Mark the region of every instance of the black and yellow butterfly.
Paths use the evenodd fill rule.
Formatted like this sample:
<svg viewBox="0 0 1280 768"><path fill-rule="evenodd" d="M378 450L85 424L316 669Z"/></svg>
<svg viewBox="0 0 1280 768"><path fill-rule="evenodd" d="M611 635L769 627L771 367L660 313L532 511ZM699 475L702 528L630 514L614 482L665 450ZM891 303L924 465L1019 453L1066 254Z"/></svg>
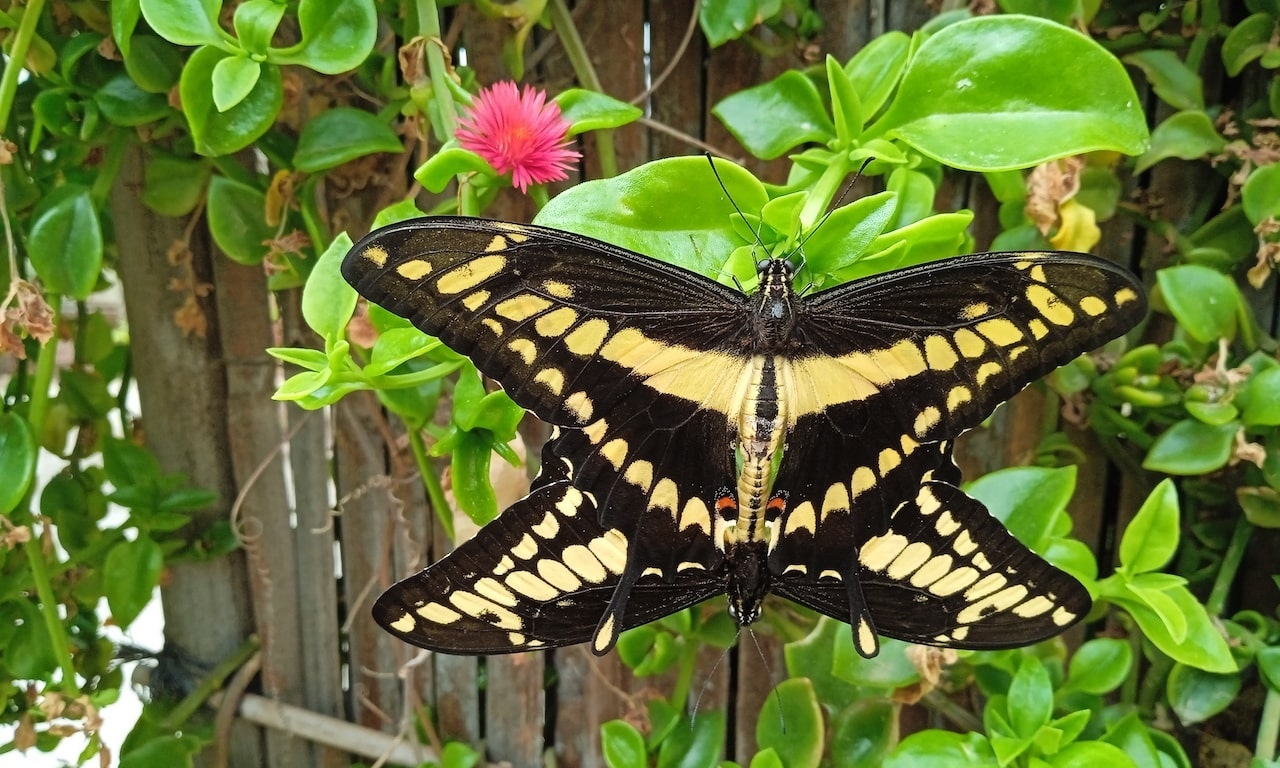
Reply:
<svg viewBox="0 0 1280 768"><path fill-rule="evenodd" d="M759 287L749 295L654 259L585 237L547 228L471 218L431 216L382 228L355 245L342 272L360 293L469 357L519 404L558 428L530 494L441 561L391 587L373 607L380 625L411 644L452 653L498 653L590 641L596 654L608 652L623 631L725 592L737 623L753 623L770 591L851 624L856 649L868 658L878 652L878 634L921 643L967 648L998 648L1027 644L1057 634L1088 612L1086 589L1015 540L978 502L961 492L949 442L1031 381L1132 327L1146 312L1142 289L1128 273L1092 255L1034 252L972 255L908 268L807 295L793 291L794 267L782 258L759 262Z"/></svg>

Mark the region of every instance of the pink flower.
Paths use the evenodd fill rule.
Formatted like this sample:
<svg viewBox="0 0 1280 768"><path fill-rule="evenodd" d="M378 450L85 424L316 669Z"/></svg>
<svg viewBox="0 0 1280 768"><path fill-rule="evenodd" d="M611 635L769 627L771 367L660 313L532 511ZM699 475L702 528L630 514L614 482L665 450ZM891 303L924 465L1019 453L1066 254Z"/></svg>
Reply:
<svg viewBox="0 0 1280 768"><path fill-rule="evenodd" d="M568 166L581 157L579 152L567 148L569 123L562 118L558 105L546 102L546 93L526 85L522 94L514 82L504 81L482 90L477 96L469 113L462 118L455 136L462 147L479 155L499 173L511 173L513 186L526 193L528 185L566 179Z"/></svg>

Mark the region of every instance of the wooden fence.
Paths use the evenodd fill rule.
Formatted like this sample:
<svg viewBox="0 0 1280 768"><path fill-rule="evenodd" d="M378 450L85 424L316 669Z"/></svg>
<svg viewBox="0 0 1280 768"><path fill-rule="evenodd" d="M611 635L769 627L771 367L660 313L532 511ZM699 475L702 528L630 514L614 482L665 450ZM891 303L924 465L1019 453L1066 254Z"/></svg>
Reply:
<svg viewBox="0 0 1280 768"><path fill-rule="evenodd" d="M174 564L163 591L167 642L205 666L225 659L252 633L261 639L260 673L253 683L235 681L220 699L239 715L227 727L230 766L335 766L349 763L351 754L293 734L312 713L416 741L409 719L431 707L439 718L436 738L486 744L488 759L526 768L541 765L547 749L565 766L602 766L598 725L613 718L643 718L646 690L669 690L671 680L634 679L614 655L596 659L583 647L482 659L420 653L383 633L368 616L370 602L384 587L449 551L428 509L400 433L368 393L353 395L327 413L305 413L270 400L282 374L263 348L318 343L301 321L296 292L278 296L275 318L260 269L243 267L217 254L200 225L191 242L195 277L217 287L201 304L210 322L207 338L185 336L170 319L181 297L166 288L176 269L166 257L171 242L184 239L187 223L155 216L138 201L144 156L129 156L112 211L122 247L120 262L148 444L166 467L220 493L224 502L201 522L234 517L245 543L243 551L207 562ZM889 28L911 31L933 15L927 2L815 2L827 26L817 37L771 58L740 42L710 50L692 23L694 0L582 0L573 12L606 93L625 98L638 95L648 111L646 122L613 133L621 169L655 158L699 151L683 134L734 154L741 151L709 112L727 94L832 54L842 61ZM764 661L756 652L703 652L695 680L705 687L700 706L729 712L728 757L747 761L754 752L755 716L785 667L778 642L761 635ZM992 426L964 440L960 453L968 473L1026 461L1037 439L1039 404L1033 391L999 412ZM1102 549L1118 509L1132 509L1141 492L1116 480L1094 450L1083 467L1073 509L1080 538ZM506 78L500 54L504 29L473 14L446 26L483 83ZM375 210L406 190L411 159L388 157L379 189L346 200L335 214L353 222L353 238ZM576 84L555 35L543 34L530 46L529 77L554 91ZM971 207L979 214L974 230L981 246L996 232L995 205L980 186L951 185L940 195L940 208ZM1144 242L1122 223L1111 223L1100 251L1121 263L1161 264L1161 244ZM1197 183L1161 166L1151 173L1146 186L1162 191L1165 218L1194 207ZM493 214L526 220L531 211L513 194ZM777 181L783 168L743 158L754 172ZM598 177L592 136L585 142L586 177ZM649 78L671 70L645 98ZM321 721L321 733L341 730Z"/></svg>

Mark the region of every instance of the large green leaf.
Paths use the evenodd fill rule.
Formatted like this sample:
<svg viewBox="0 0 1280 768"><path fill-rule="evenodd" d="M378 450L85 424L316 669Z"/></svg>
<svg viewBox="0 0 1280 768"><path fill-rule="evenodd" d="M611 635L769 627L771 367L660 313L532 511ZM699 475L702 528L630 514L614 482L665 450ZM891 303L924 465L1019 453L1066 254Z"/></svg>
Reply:
<svg viewBox="0 0 1280 768"><path fill-rule="evenodd" d="M214 69L232 55L207 45L193 53L183 70L179 88L183 109L198 153L208 156L218 156L233 153L250 145L264 134L274 123L283 104L284 97L282 76L278 67L268 64L260 67L260 73L247 96L225 111L220 111L215 103L214 88Z"/></svg>
<svg viewBox="0 0 1280 768"><path fill-rule="evenodd" d="M1100 149L1137 155L1145 149L1148 135L1141 103L1121 63L1093 40L1058 24L1028 16L984 16L949 25L924 41L910 62L894 100L885 115L868 129L867 136L882 135L899 138L925 155L958 169L985 171L1024 168L1058 158Z"/></svg>

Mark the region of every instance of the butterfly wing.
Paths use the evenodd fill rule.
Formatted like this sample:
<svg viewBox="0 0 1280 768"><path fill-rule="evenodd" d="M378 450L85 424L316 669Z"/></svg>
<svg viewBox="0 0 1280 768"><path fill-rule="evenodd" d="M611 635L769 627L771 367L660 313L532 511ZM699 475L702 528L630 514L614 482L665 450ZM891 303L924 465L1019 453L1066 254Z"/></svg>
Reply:
<svg viewBox="0 0 1280 768"><path fill-rule="evenodd" d="M907 589L868 567L855 545L895 531L909 537L910 551L942 554L951 544L933 527L915 524L921 478L930 474L958 483L943 443L975 425L1032 380L1130 328L1146 312L1142 292L1129 274L1100 259L1086 255L1023 253L965 257L894 272L817 294L805 302L797 332L803 341L784 379L796 418L774 486L788 497L769 562L781 593L853 624L857 649L868 657L876 652L875 633L936 643L967 631L947 617L965 609L954 597ZM1021 546L979 504L943 482L938 491L964 519L963 534L992 551L984 557L1019 562L1018 576L1053 581L1053 591L1078 615L1083 589Z"/></svg>
<svg viewBox="0 0 1280 768"><path fill-rule="evenodd" d="M706 546L701 548L709 561L683 567L699 550L677 554L663 544L659 553L615 529L605 529L596 520L595 508L590 499L568 483L556 482L541 485L440 561L390 587L375 603L372 614L384 629L408 643L431 650L460 654L494 654L574 644L592 640L597 653L608 652L622 630L661 618L724 591L724 579L719 574L717 554ZM652 563L619 597L619 583L630 558L645 557Z"/></svg>
<svg viewBox="0 0 1280 768"><path fill-rule="evenodd" d="M669 396L673 401L649 412L662 428L678 424L702 404L724 404L733 392L720 381L719 358L709 352L737 349L750 326L742 294L688 271L600 241L553 229L466 217L428 217L398 223L373 232L355 245L342 264L342 274L361 294L472 359L480 371L499 382L515 402L551 424L581 428L608 416L620 400Z"/></svg>
<svg viewBox="0 0 1280 768"><path fill-rule="evenodd" d="M1105 260L1084 254L1046 253L978 254L900 270L821 292L805 302L797 331L803 346L792 363L798 419L817 418L847 436L882 434L895 443L902 434L920 442L950 439L977 425L999 405L1034 380L1131 328L1146 314L1144 294L1132 275Z"/></svg>
<svg viewBox="0 0 1280 768"><path fill-rule="evenodd" d="M1089 594L1077 580L1048 563L1010 534L980 503L940 476L959 474L940 467L938 476L928 473L918 492L893 512L888 529L876 536L854 539L861 593L879 634L911 642L969 649L996 649L1028 645L1060 633L1088 613L1091 603ZM849 622L851 618L846 586L837 581L795 573L782 575L775 583L775 592L832 617Z"/></svg>

